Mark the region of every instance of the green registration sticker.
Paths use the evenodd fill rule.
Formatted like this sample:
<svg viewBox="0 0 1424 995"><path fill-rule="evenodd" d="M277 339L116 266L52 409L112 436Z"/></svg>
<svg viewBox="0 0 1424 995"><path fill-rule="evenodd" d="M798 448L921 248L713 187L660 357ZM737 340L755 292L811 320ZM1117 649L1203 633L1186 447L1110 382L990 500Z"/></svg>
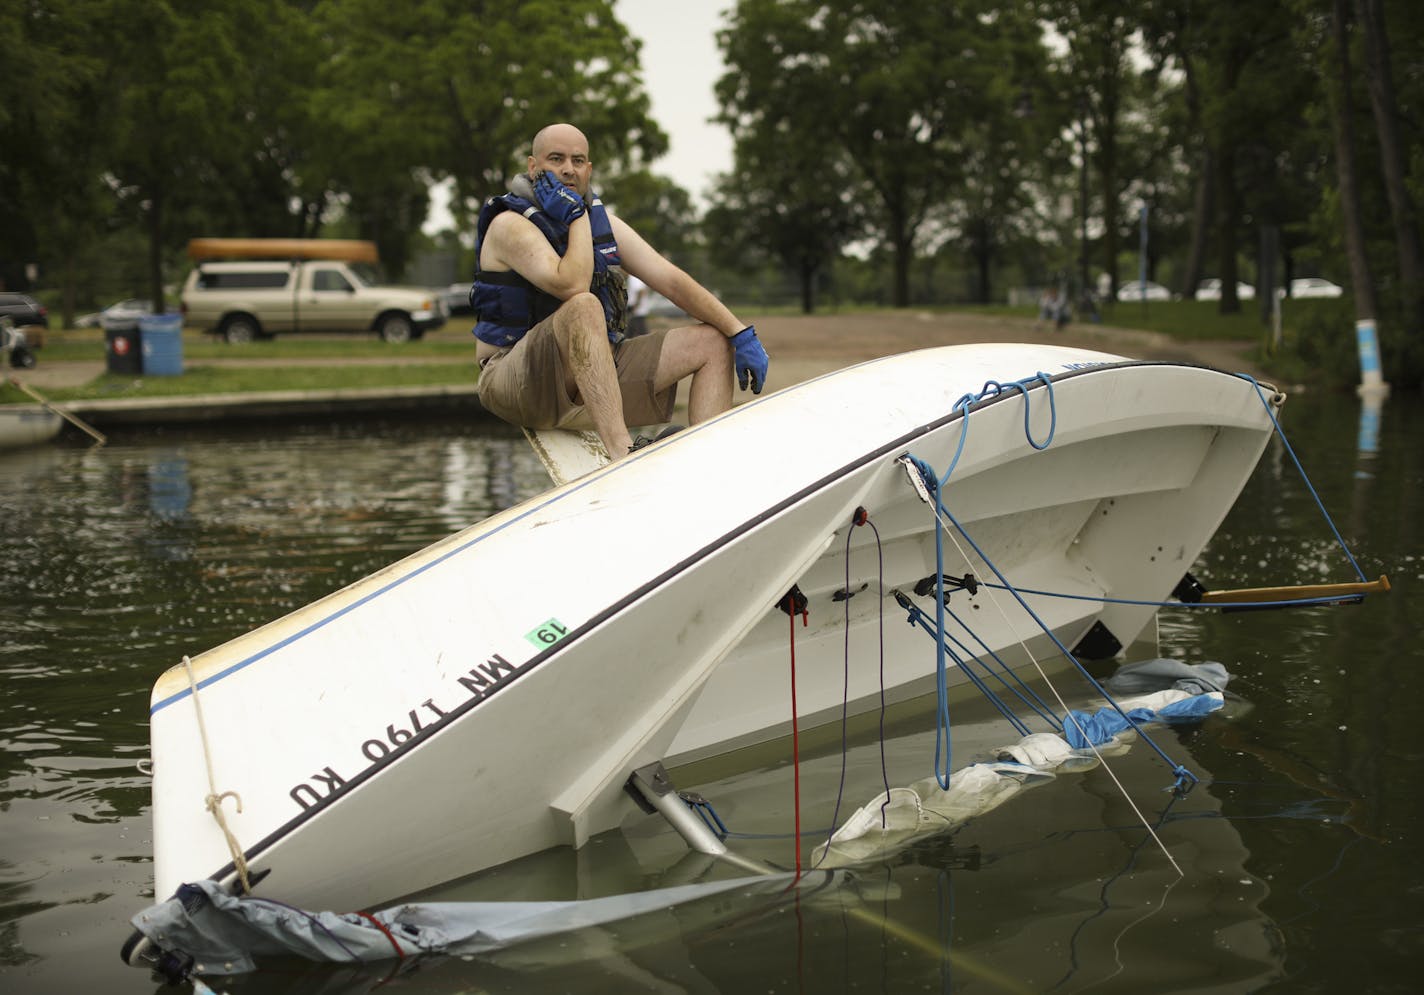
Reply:
<svg viewBox="0 0 1424 995"><path fill-rule="evenodd" d="M524 637L537 648L542 649L557 643L568 634L568 629L556 619L551 618L530 632Z"/></svg>

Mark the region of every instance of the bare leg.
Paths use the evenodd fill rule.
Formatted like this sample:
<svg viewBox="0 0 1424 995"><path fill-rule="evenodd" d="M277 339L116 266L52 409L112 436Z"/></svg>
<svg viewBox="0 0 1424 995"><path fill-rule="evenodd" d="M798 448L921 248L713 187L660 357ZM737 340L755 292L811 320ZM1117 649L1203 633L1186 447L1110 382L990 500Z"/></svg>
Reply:
<svg viewBox="0 0 1424 995"><path fill-rule="evenodd" d="M658 390L666 389L689 375L692 379L689 390L689 422L694 425L730 408L732 403L733 352L728 338L711 326L699 324L672 329L666 334L655 378L655 385Z"/></svg>
<svg viewBox="0 0 1424 995"><path fill-rule="evenodd" d="M553 331L570 381L565 386L571 397L583 405L610 456L615 459L627 454L633 442L624 419L621 396L601 302L594 294L584 293L570 299L553 315Z"/></svg>

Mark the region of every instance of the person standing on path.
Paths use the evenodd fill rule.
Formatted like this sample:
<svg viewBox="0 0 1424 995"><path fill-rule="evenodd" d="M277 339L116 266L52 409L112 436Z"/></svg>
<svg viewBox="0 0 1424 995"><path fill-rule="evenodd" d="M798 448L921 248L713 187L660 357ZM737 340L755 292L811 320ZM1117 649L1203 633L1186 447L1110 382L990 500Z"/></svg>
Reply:
<svg viewBox="0 0 1424 995"><path fill-rule="evenodd" d="M648 334L647 318L651 305L651 293L646 285L638 277L628 274L627 289L630 317L626 336L630 338Z"/></svg>
<svg viewBox="0 0 1424 995"><path fill-rule="evenodd" d="M574 125L548 125L535 136L525 174L514 179L510 193L487 200L478 219L474 292L480 403L505 421L528 428L593 428L614 460L636 448L628 426L664 422L671 415L679 381L690 376L689 419L695 425L731 407L733 369L742 388L760 394L770 362L751 325L744 325L715 296L645 242L630 226L606 210L591 188L592 167L586 137ZM627 339L627 292L620 266L684 310L699 323Z"/></svg>

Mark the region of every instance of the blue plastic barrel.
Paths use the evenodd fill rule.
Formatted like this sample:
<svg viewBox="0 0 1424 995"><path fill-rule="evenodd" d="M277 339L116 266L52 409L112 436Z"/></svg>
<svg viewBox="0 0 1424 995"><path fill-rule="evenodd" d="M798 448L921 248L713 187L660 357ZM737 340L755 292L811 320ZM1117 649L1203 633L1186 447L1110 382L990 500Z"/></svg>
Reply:
<svg viewBox="0 0 1424 995"><path fill-rule="evenodd" d="M183 373L182 338L183 317L181 313L171 313L142 315L139 320L141 339L143 373L147 375L179 375Z"/></svg>

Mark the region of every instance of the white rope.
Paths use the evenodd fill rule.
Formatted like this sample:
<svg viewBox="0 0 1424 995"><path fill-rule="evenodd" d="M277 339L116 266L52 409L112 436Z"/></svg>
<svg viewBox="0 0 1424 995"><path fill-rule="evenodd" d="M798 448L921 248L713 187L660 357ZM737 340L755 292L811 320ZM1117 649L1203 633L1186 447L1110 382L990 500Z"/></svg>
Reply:
<svg viewBox="0 0 1424 995"><path fill-rule="evenodd" d="M215 776L199 692L199 688L190 658L185 654L183 662L189 678L207 773L209 792L205 798L205 807L213 816L224 835L238 875L243 894L251 894L251 890L244 853L238 841L226 822L222 806L223 800L230 797L235 801L237 814L242 813L242 803L239 793L232 791L218 793L215 781Z"/></svg>

